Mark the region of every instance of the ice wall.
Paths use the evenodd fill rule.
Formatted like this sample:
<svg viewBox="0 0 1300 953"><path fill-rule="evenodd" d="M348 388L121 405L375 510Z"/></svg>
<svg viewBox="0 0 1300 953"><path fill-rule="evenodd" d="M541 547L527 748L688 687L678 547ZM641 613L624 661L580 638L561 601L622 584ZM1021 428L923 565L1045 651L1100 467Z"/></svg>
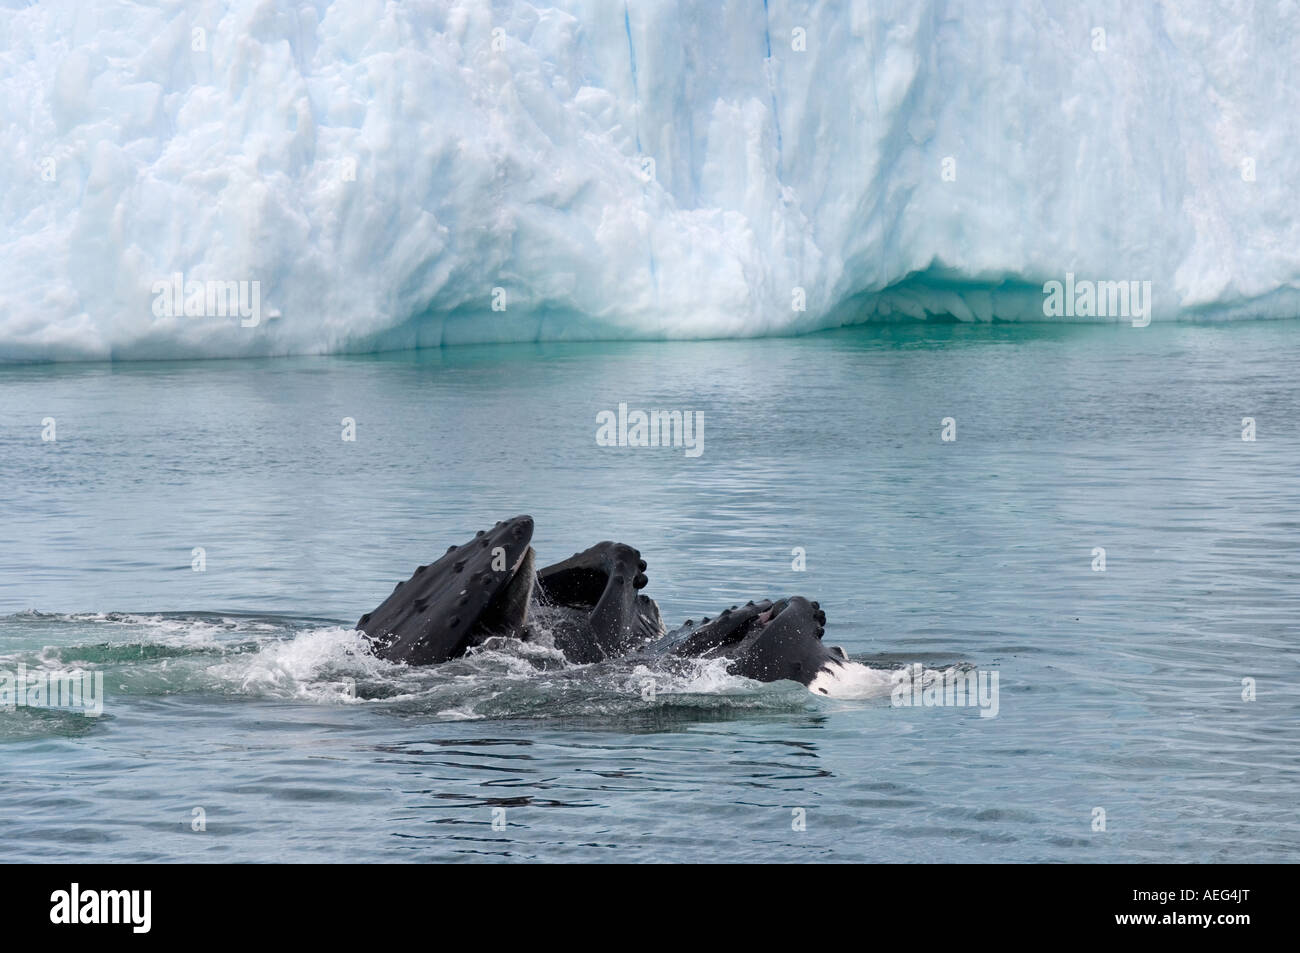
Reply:
<svg viewBox="0 0 1300 953"><path fill-rule="evenodd" d="M1300 9L1296 2L842 2L567 2L551 8L518 3L220 0L152 3L58 0L29 7L0 3L0 360L288 354L531 338L732 336L788 333L884 316L950 314L963 319L1116 320L1116 316L1044 316L1044 281L1150 281L1154 318L1292 316L1300 310ZM258 321L216 313L201 293L204 315L167 314L176 297L158 285L194 282L257 282Z"/></svg>

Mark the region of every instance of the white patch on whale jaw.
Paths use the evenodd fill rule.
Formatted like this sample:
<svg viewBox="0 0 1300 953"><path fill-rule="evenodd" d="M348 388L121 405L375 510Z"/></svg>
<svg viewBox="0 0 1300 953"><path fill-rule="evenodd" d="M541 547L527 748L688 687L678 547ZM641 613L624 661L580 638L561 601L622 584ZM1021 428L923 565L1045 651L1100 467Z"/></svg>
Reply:
<svg viewBox="0 0 1300 953"><path fill-rule="evenodd" d="M861 699L888 696L892 690L894 683L889 672L851 661L836 662L832 661L821 668L808 685L808 690L814 694L843 699Z"/></svg>

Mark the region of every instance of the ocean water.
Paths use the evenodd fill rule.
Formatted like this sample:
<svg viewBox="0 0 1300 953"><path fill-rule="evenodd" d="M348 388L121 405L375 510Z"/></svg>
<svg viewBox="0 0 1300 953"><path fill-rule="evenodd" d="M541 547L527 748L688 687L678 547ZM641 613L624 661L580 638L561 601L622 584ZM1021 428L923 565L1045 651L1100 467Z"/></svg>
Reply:
<svg viewBox="0 0 1300 953"><path fill-rule="evenodd" d="M363 357L0 368L0 672L85 670L104 674L102 715L21 707L0 712L0 832L24 859L136 861L670 860L779 861L1287 861L1299 849L1300 695L1296 688L1300 598L1300 339L1295 322L1114 327L911 324L849 330L787 340L471 347ZM834 698L788 683L759 686L706 664L672 674L621 666L569 667L544 646L501 645L438 669L414 670L375 661L349 627L418 565L499 519L526 511L537 521L534 545L543 564L607 537L640 547L665 621L675 623L749 599L799 593L822 602L828 635L879 677ZM705 451L597 446L596 413L618 407L703 412ZM892 705L889 674L914 664L998 674L998 708ZM342 440L344 417L355 420L356 441Z"/></svg>

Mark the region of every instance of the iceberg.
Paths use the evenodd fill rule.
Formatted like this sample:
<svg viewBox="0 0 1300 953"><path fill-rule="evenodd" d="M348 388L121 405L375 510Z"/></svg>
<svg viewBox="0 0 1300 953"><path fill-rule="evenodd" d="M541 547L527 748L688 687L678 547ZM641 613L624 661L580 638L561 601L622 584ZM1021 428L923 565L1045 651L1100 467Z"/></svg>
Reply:
<svg viewBox="0 0 1300 953"><path fill-rule="evenodd" d="M712 3L707 0L572 0L556 3L210 0L139 2L0 3L0 361L220 357L364 351L487 341L783 335L870 320L1128 320L1090 306L1044 308L1047 283L1140 284L1154 320L1294 316L1300 312L1300 218L1296 217L1300 120L1300 6L1293 0L1244 5L1222 2L953 5L922 0Z"/></svg>

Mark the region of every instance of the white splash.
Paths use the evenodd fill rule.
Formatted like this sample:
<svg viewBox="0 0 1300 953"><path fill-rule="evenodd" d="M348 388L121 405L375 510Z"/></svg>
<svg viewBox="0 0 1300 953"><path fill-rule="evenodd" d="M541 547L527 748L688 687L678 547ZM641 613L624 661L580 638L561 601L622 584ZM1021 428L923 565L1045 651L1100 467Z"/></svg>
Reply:
<svg viewBox="0 0 1300 953"><path fill-rule="evenodd" d="M829 665L823 668L809 684L808 689L812 693L840 699L863 699L888 696L894 683L892 672L881 669L875 669L856 662L849 661L836 665Z"/></svg>

